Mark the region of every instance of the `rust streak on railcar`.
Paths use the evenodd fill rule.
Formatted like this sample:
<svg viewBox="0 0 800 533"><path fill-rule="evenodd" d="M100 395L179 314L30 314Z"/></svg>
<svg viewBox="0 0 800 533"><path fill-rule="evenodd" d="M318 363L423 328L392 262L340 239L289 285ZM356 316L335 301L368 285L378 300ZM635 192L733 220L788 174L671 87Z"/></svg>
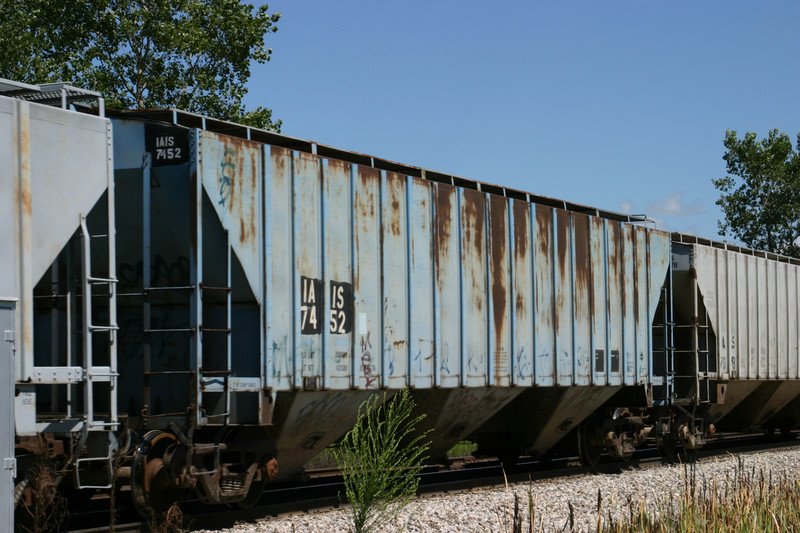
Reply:
<svg viewBox="0 0 800 533"><path fill-rule="evenodd" d="M444 278L454 275L441 266L449 264L448 257L451 252L449 244L452 233L452 227L454 222L451 206L454 201L454 197L456 193L455 187L447 184L436 184L435 206L436 210L436 230L433 236L433 247L435 256L437 261L435 271L438 287L444 287Z"/></svg>
<svg viewBox="0 0 800 533"><path fill-rule="evenodd" d="M464 242L471 243L473 250L468 249L465 245L462 250L462 261L464 264L473 263L476 261L481 262L480 258L484 256L484 232L485 224L484 197L480 192L469 190L464 190L464 201L462 211L462 223ZM476 276L470 276L473 288L477 290L484 290ZM472 302L480 313L483 309L483 304L482 300Z"/></svg>
<svg viewBox="0 0 800 533"><path fill-rule="evenodd" d="M536 259L537 264L536 268L537 298L536 302L538 306L536 317L538 323L537 328L552 333L554 324L553 322L554 304L552 297L553 293L552 261L551 256L553 223L552 208L536 204L537 242L538 251ZM553 348L548 345L547 350Z"/></svg>
<svg viewBox="0 0 800 533"><path fill-rule="evenodd" d="M536 207L536 217L538 232L540 238L538 239L539 253L544 256L548 256L552 237L552 212L551 208L537 204Z"/></svg>
<svg viewBox="0 0 800 533"><path fill-rule="evenodd" d="M286 149L274 146L270 146L270 155L271 161L270 165L272 170L271 177L272 181L280 182L282 178L286 175L285 171L286 164L290 151Z"/></svg>
<svg viewBox="0 0 800 533"><path fill-rule="evenodd" d="M23 216L30 217L32 213L32 202L30 176L31 169L30 168L31 159L30 152L30 127L28 121L21 121L21 125L19 129L19 145L20 152L18 161L20 165L19 171L19 175L23 177L22 181L22 188L19 192L20 199L22 206Z"/></svg>
<svg viewBox="0 0 800 533"><path fill-rule="evenodd" d="M612 287L621 293L621 287L625 285L622 283L620 267L620 261L618 256L621 252L620 247L620 228L618 222L609 221L608 226L608 240L609 244L608 255L608 273L609 293L615 295L618 293L612 291ZM613 321L617 319L613 313L614 298L609 298L607 301L608 312Z"/></svg>
<svg viewBox="0 0 800 533"><path fill-rule="evenodd" d="M229 195L226 199L226 205L230 212L232 217L239 222L239 242L243 244L248 243L258 235L257 199L252 192L258 191L258 184L260 164L260 154L258 143L235 137L225 137L225 148L219 170L222 174L221 178L229 179Z"/></svg>
<svg viewBox="0 0 800 533"><path fill-rule="evenodd" d="M529 260L527 254L527 249L530 238L529 231L529 214L530 204L515 199L512 205L512 211L514 231L514 243L515 263L520 263ZM518 292L516 296L515 307L518 314L524 312L524 299L522 293Z"/></svg>
<svg viewBox="0 0 800 533"><path fill-rule="evenodd" d="M391 208L385 211L386 220L384 222L392 235L400 237L404 234L404 228L405 220L403 216L404 210L400 202L404 199L405 189L404 187L405 181L404 177L393 172L386 172L386 181L387 189L386 194L391 204Z"/></svg>
<svg viewBox="0 0 800 533"><path fill-rule="evenodd" d="M356 188L356 192L353 205L354 209L354 248L357 252L362 248L361 239L362 235L369 235L376 218L376 206L379 201L376 197L374 184L378 183L380 178L379 171L375 169L367 167L359 166L357 178L360 186ZM362 275L354 275L354 290L358 293L361 289ZM383 236L379 235L378 239L382 240ZM363 264L359 266L363 269Z"/></svg>
<svg viewBox="0 0 800 533"><path fill-rule="evenodd" d="M504 325L506 314L507 290L505 282L508 274L506 235L507 231L506 202L503 197L492 195L490 201L490 237L491 241L490 250L490 272L495 334L498 341L497 349L502 350L506 349L500 343L503 337Z"/></svg>
<svg viewBox="0 0 800 533"><path fill-rule="evenodd" d="M576 291L580 294L588 294L590 286L591 272L591 267L589 259L590 253L589 249L590 245L589 234L589 216L582 214L572 213L575 239L575 281Z"/></svg>
<svg viewBox="0 0 800 533"><path fill-rule="evenodd" d="M368 188L375 180L379 179L378 170L363 166L359 167L358 178L363 188ZM369 218L362 218L362 223L369 219L374 219L376 212L376 200L372 194L369 194L368 202L363 202L356 204L360 206L360 213Z"/></svg>
<svg viewBox="0 0 800 533"><path fill-rule="evenodd" d="M557 268L557 276L559 280L563 280L564 284L558 287L556 298L556 304L555 323L557 335L562 331L562 327L567 327L572 319L570 316L562 316L561 311L567 310L567 298L571 298L572 294L567 294L568 289L571 293L571 267L570 258L571 254L570 243L570 213L560 209L556 209L556 225L557 255L555 268ZM562 345L561 350L566 349Z"/></svg>

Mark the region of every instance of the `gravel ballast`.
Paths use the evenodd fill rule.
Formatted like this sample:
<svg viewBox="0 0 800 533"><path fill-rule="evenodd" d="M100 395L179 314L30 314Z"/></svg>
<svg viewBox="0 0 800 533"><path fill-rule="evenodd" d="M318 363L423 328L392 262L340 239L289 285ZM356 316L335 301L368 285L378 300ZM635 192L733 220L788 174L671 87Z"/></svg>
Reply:
<svg viewBox="0 0 800 533"><path fill-rule="evenodd" d="M410 504L392 524L388 524L384 531L433 532L500 532L512 530L515 493L519 500L519 507L524 521L523 532L529 529L529 496L534 502L534 531L569 531L570 503L573 508L573 518L576 531L595 531L598 523L598 490L601 496L602 516L605 521L610 511L616 518L627 516L631 502L652 506L657 502L677 501L681 498L690 469L686 465L674 464L643 468L632 468L616 474L589 474L551 480L539 480L449 494L422 497ZM795 447L756 453L710 458L697 461L693 471L696 486L716 487L724 491L724 485L736 476L737 471L764 477L798 479L800 475L800 448ZM242 524L222 531L230 533L273 532L277 533L336 532L353 531L348 508L334 510L267 517L253 524Z"/></svg>

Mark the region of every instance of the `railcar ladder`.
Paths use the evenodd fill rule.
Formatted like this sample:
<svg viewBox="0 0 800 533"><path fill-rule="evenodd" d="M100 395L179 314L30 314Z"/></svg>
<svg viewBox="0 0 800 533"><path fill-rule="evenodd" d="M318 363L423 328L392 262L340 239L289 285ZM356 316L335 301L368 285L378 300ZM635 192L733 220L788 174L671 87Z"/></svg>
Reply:
<svg viewBox="0 0 800 533"><path fill-rule="evenodd" d="M675 390L673 394L674 402L687 406L708 403L713 400L712 382L716 377L717 373L715 355L712 349L711 327L709 323L708 314L695 278L691 279L691 292L688 296L691 300L691 316L690 323L677 323L672 325L674 335L678 335L680 340L676 341L679 347L673 348L673 362L675 386Z"/></svg>
<svg viewBox="0 0 800 533"><path fill-rule="evenodd" d="M672 305L671 275L667 275L667 286L661 288L658 309L658 313L662 320L653 323L653 337L661 341L658 346L654 344L653 352L654 362L654 385L656 389L653 400L654 405L670 405L674 396L675 356L674 335L674 321Z"/></svg>
<svg viewBox="0 0 800 533"><path fill-rule="evenodd" d="M154 327L152 313L152 299L155 295L182 294L190 302L196 287L194 283L160 286L154 286L152 276L152 261L153 257L151 227L151 178L152 154L146 152L143 156L142 167L142 282L143 295L142 314L143 340L142 347L143 389L143 410L142 415L145 420L153 418L186 418L186 412L160 412L156 410L153 400L151 378L155 376L193 376L197 373L188 364L181 368L165 368L153 370L152 353L153 339L167 335L178 334L194 335L196 329L192 322L192 303L189 303L189 315L185 326L169 327L164 323ZM193 357L189 354L189 361Z"/></svg>
<svg viewBox="0 0 800 533"><path fill-rule="evenodd" d="M117 323L116 290L117 285L115 244L111 224L107 235L90 235L85 215L81 215L80 221L82 280L82 311L84 387L84 425L77 444L74 462L77 488L110 488L112 484L114 446L109 432L119 428L117 397L118 374L116 333L119 328ZM104 276L95 274L92 262L92 239L107 239L107 272ZM98 416L95 410L95 384L108 383L108 416ZM108 366L95 366L93 349L95 335L106 336L108 355ZM93 303L94 298L108 298L105 323L100 323L103 319L96 313ZM90 482L81 481L81 470L85 467L94 472L100 471L106 473L101 483L94 476ZM106 291L95 295L95 288L105 287ZM86 455L78 457L85 445ZM99 468L91 468L92 464L98 464Z"/></svg>
<svg viewBox="0 0 800 533"><path fill-rule="evenodd" d="M223 293L224 324L216 324L212 327L205 325L200 325L197 345L198 351L199 384L197 401L199 406L198 414L206 423L211 422L224 425L229 424L231 413L231 393L230 380L232 373L231 366L232 334L232 290L230 233L226 229L225 233L226 241L225 245L226 255L226 278L224 286L212 286L200 283L199 288L198 301L203 302L206 297L211 297L215 294ZM208 335L225 335L224 367L206 368L205 353L203 346L204 337ZM204 398L206 393L221 393L223 401L221 412L209 413Z"/></svg>

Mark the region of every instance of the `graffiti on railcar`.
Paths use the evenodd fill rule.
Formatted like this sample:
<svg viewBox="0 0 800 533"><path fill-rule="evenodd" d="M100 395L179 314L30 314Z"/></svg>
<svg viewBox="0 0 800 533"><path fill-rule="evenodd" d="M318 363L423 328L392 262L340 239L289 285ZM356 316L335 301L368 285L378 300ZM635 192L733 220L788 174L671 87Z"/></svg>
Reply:
<svg viewBox="0 0 800 533"><path fill-rule="evenodd" d="M236 154L233 149L226 147L223 152L223 157L220 166L218 177L218 183L220 199L219 204L225 207L231 195L233 181L236 170L236 166L234 159Z"/></svg>
<svg viewBox="0 0 800 533"><path fill-rule="evenodd" d="M180 256L170 261L162 255L157 254L153 256L150 268L150 274L151 278L150 282L152 286L165 286L188 285L190 278L190 262L188 258L184 256ZM118 277L121 285L133 287L137 286L143 280L143 260L136 263L123 263L118 266Z"/></svg>
<svg viewBox="0 0 800 533"><path fill-rule="evenodd" d="M365 388L369 388L374 385L377 385L376 365L373 363L373 359L371 354L372 346L369 331L365 335L361 335L360 343L361 357L360 355L361 368L365 382Z"/></svg>

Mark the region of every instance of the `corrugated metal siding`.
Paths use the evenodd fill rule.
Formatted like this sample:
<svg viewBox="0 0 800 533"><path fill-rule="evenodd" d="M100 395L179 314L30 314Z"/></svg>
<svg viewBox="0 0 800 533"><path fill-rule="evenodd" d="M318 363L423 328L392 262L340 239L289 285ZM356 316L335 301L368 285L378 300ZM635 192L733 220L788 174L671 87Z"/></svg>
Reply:
<svg viewBox="0 0 800 533"><path fill-rule="evenodd" d="M723 378L756 379L798 379L798 338L800 316L798 288L799 266L724 249L696 244L693 248L693 261L697 274L698 284L716 336L719 370Z"/></svg>
<svg viewBox="0 0 800 533"><path fill-rule="evenodd" d="M203 132L200 152L204 184L258 299L265 294L265 384L275 389L441 387L615 385L646 383L651 373L649 358L652 319L667 266L668 237L665 233L565 210L270 146L263 146L263 178L257 144ZM226 182L226 172L235 167L243 179ZM251 227L262 218L259 195L263 196L263 229ZM263 253L265 267L257 265ZM264 244L253 241L261 234Z"/></svg>

